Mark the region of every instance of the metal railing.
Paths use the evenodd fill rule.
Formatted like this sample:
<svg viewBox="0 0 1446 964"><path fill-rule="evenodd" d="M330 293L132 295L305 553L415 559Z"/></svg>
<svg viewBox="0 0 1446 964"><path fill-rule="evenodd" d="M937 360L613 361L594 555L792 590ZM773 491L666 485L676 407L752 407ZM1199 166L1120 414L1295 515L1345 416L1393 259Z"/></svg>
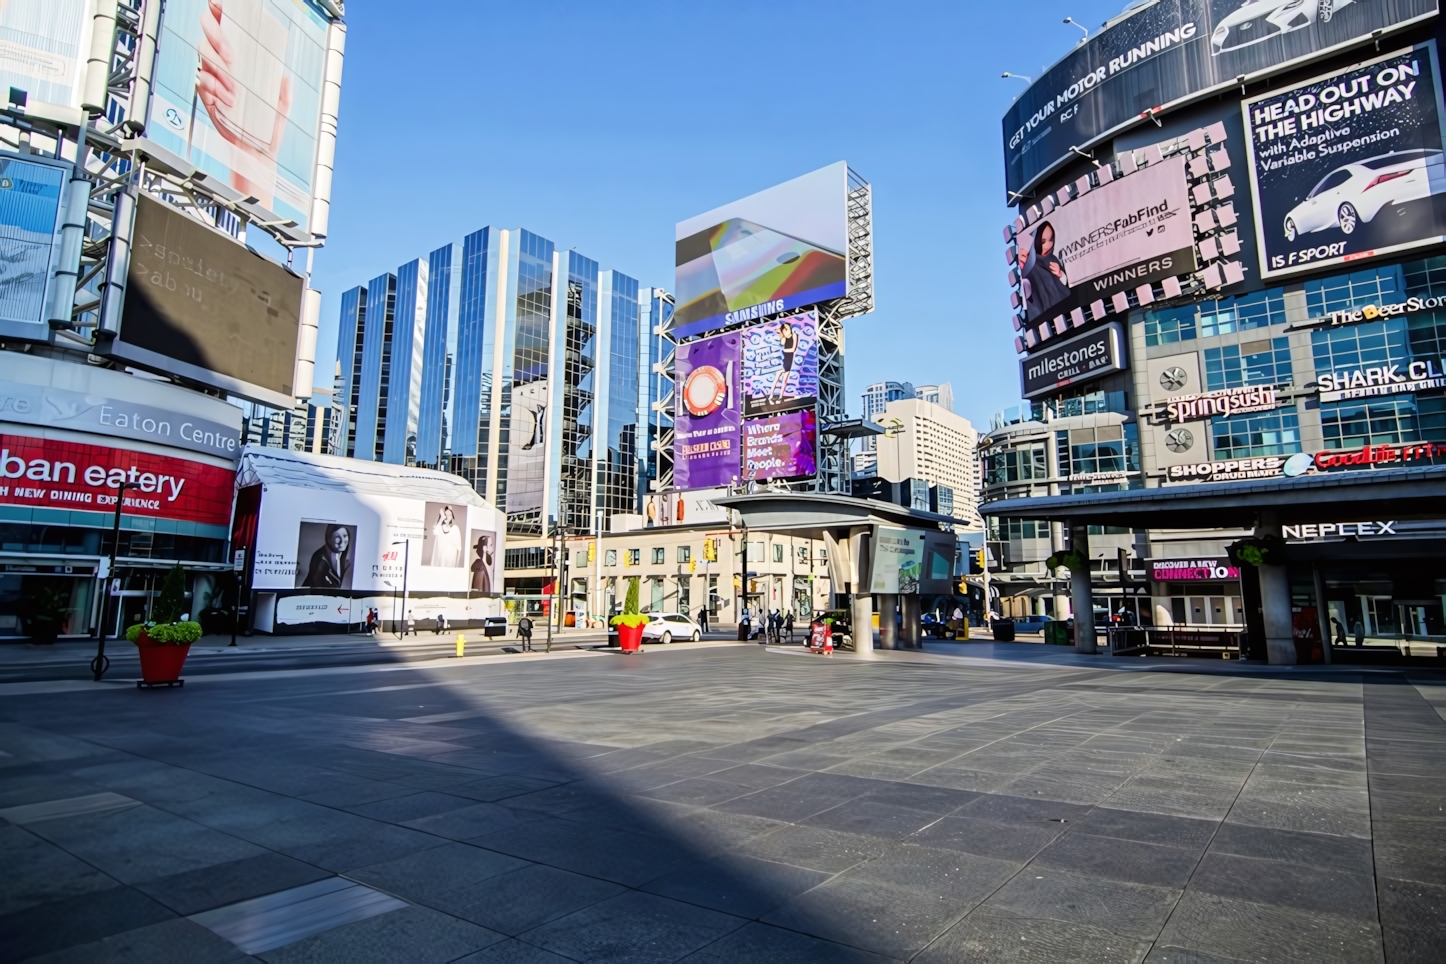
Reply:
<svg viewBox="0 0 1446 964"><path fill-rule="evenodd" d="M1243 631L1186 629L1155 629L1112 627L1106 630L1111 654L1117 656L1137 655L1198 656L1218 654L1223 658L1240 660L1246 635Z"/></svg>

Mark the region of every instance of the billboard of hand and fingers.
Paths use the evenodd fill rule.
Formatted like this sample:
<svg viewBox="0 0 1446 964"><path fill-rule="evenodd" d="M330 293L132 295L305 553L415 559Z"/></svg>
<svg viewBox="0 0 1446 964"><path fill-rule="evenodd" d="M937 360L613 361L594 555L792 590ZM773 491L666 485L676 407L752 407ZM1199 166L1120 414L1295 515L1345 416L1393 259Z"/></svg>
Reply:
<svg viewBox="0 0 1446 964"><path fill-rule="evenodd" d="M1003 119L1006 184L1012 203L1042 177L1114 131L1144 121L1150 111L1171 108L1267 72L1278 73L1282 65L1303 62L1390 29L1435 15L1439 0L1158 0L1122 17L1054 64L1015 101Z"/></svg>
<svg viewBox="0 0 1446 964"><path fill-rule="evenodd" d="M422 554L422 565L450 569L461 568L465 563L464 536L467 511L465 506L458 504L425 502Z"/></svg>
<svg viewBox="0 0 1446 964"><path fill-rule="evenodd" d="M753 416L814 406L818 391L819 349L816 312L811 311L772 320L744 329L742 335L742 364L744 416Z"/></svg>
<svg viewBox="0 0 1446 964"><path fill-rule="evenodd" d="M670 331L677 338L846 296L847 292L847 163L840 162L678 223L675 232L675 289L677 304Z"/></svg>
<svg viewBox="0 0 1446 964"><path fill-rule="evenodd" d="M675 405L674 480L679 489L707 488L730 485L739 479L741 453L741 333L737 331L680 344L676 351L675 382L678 386Z"/></svg>
<svg viewBox="0 0 1446 964"><path fill-rule="evenodd" d="M743 424L743 480L760 481L811 477L816 474L817 446L817 424L815 412L812 408L765 417L746 420Z"/></svg>
<svg viewBox="0 0 1446 964"><path fill-rule="evenodd" d="M160 32L147 136L243 194L257 198L262 206L296 221L305 230L310 214L321 112L321 93L330 20L320 5L303 0L168 0Z"/></svg>
<svg viewBox="0 0 1446 964"><path fill-rule="evenodd" d="M355 548L357 544L357 525L329 522L303 521L298 526L297 561L301 563L296 572L295 588L336 589L349 589L353 588Z"/></svg>
<svg viewBox="0 0 1446 964"><path fill-rule="evenodd" d="M1274 277L1434 243L1446 238L1446 155L1443 151L1441 92L1436 47L1433 41L1242 102L1248 140L1257 236L1263 277Z"/></svg>
<svg viewBox="0 0 1446 964"><path fill-rule="evenodd" d="M1196 262L1184 156L1173 156L1086 193L1053 211L1016 236L1017 259L1026 318L1029 322L1049 319L1121 292L1195 270Z"/></svg>

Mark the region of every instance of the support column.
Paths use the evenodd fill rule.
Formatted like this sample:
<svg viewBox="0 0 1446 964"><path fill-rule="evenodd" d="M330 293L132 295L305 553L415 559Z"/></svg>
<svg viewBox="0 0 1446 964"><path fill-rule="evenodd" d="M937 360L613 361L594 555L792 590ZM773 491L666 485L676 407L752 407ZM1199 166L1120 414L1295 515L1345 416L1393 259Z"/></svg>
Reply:
<svg viewBox="0 0 1446 964"><path fill-rule="evenodd" d="M853 595L852 608L853 636L856 655L863 658L873 658L874 653L872 621L873 613L873 600L871 595L864 593Z"/></svg>
<svg viewBox="0 0 1446 964"><path fill-rule="evenodd" d="M921 631L920 627L921 609L921 597L917 594L903 594L899 597L901 612L900 644L902 648L921 649Z"/></svg>
<svg viewBox="0 0 1446 964"><path fill-rule="evenodd" d="M1070 522L1069 526L1070 534L1070 550L1084 560L1084 565L1071 569L1070 581L1072 609L1075 623L1075 652L1082 654L1094 654L1098 652L1097 639L1093 618L1093 606L1087 525Z"/></svg>
<svg viewBox="0 0 1446 964"><path fill-rule="evenodd" d="M1267 563L1259 567L1262 613L1265 631L1268 663L1272 665L1294 665L1297 661L1293 628L1291 598L1287 566ZM1268 535L1281 536L1281 530L1274 513L1261 513L1255 532L1257 537Z"/></svg>
<svg viewBox="0 0 1446 964"><path fill-rule="evenodd" d="M1330 622L1330 615L1328 609L1323 577L1318 563L1312 563L1313 585L1317 608L1319 630L1321 634L1323 659L1324 664L1332 664L1332 638Z"/></svg>
<svg viewBox="0 0 1446 964"><path fill-rule="evenodd" d="M877 594L879 606L879 641L880 649L891 650L899 648L899 642L896 623L898 612L899 595L890 593Z"/></svg>

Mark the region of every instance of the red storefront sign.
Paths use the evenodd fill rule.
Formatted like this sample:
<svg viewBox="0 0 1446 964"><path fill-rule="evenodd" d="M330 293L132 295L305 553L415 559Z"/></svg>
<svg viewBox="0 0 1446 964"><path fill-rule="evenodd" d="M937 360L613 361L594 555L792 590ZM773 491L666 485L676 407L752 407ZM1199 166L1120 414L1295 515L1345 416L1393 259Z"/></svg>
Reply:
<svg viewBox="0 0 1446 964"><path fill-rule="evenodd" d="M226 526L230 523L235 471L179 458L88 444L0 434L0 504L114 512L117 481L135 482L138 488L126 488L122 514Z"/></svg>

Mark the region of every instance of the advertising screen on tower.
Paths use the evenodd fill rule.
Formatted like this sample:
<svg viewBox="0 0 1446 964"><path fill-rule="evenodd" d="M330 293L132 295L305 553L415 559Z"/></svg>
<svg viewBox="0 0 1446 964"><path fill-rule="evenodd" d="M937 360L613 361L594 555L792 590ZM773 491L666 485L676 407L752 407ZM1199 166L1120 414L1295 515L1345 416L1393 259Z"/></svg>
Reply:
<svg viewBox="0 0 1446 964"><path fill-rule="evenodd" d="M810 408L805 410L746 420L743 424L743 480L750 481L811 477L816 474L817 444L817 424L815 412Z"/></svg>
<svg viewBox="0 0 1446 964"><path fill-rule="evenodd" d="M1145 119L1151 111L1166 109L1296 62L1305 61L1386 30L1436 14L1438 0L1157 0L1102 31L1054 64L1013 103L1003 121L1007 191L1018 194L1074 155L1075 148L1086 149L1110 133Z"/></svg>
<svg viewBox="0 0 1446 964"><path fill-rule="evenodd" d="M147 367L164 369L233 393L277 405L291 395L304 281L299 276L172 207L141 195L138 203L120 335L110 353Z"/></svg>
<svg viewBox="0 0 1446 964"><path fill-rule="evenodd" d="M37 157L32 158L0 153L0 335L49 340L47 303L53 273L58 265L60 248L59 235L63 197L69 177L70 165Z"/></svg>
<svg viewBox="0 0 1446 964"><path fill-rule="evenodd" d="M744 415L753 416L814 406L818 392L819 350L817 313L810 311L745 328L742 333L742 362Z"/></svg>
<svg viewBox="0 0 1446 964"><path fill-rule="evenodd" d="M167 0L160 34L147 136L244 195L306 228L311 210L329 18L315 0Z"/></svg>
<svg viewBox="0 0 1446 964"><path fill-rule="evenodd" d="M1056 209L1017 236L1017 256L1026 318L1029 323L1052 318L1111 295L1195 270L1196 260L1184 156L1174 156L1096 189Z"/></svg>
<svg viewBox="0 0 1446 964"><path fill-rule="evenodd" d="M847 292L847 163L842 161L676 224L675 290L677 303L671 330L674 337L682 337L846 296Z"/></svg>
<svg viewBox="0 0 1446 964"><path fill-rule="evenodd" d="M10 0L0 6L0 91L12 88L25 92L27 109L43 109L42 105L51 104L73 109L79 107L91 37L93 4L83 0Z"/></svg>
<svg viewBox="0 0 1446 964"><path fill-rule="evenodd" d="M1446 154L1443 149L1441 93L1435 43L1430 42L1243 102L1262 276L1269 278L1436 243L1446 237Z"/></svg>
<svg viewBox="0 0 1446 964"><path fill-rule="evenodd" d="M696 489L731 485L739 479L741 460L741 332L729 333L682 344L676 349L676 392L674 463L674 481L679 489Z"/></svg>

